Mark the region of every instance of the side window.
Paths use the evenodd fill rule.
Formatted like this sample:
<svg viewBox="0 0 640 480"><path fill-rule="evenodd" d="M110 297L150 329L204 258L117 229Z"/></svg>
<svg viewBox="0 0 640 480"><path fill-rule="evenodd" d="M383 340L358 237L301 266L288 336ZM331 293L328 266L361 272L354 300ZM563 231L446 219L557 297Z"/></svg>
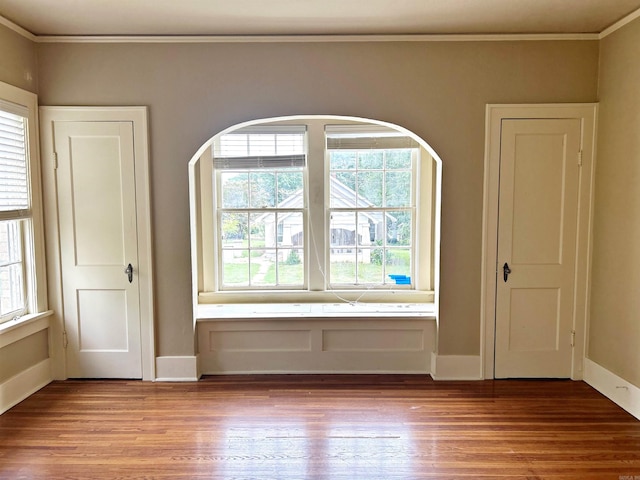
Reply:
<svg viewBox="0 0 640 480"><path fill-rule="evenodd" d="M36 271L34 231L34 211L40 213L32 204L33 192L33 172L38 170L31 164L34 152L31 151L35 144L35 100L33 95L5 84L0 84L0 323L38 310L36 294ZM14 102L29 98L31 107Z"/></svg>

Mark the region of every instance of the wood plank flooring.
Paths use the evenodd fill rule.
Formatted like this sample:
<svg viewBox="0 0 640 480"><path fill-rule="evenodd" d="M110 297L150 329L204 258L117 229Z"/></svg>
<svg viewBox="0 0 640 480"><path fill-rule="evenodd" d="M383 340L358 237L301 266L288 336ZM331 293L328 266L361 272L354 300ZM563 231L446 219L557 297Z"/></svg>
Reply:
<svg viewBox="0 0 640 480"><path fill-rule="evenodd" d="M640 422L582 382L560 381L523 381L435 382L426 376L291 375L287 376L236 376L208 377L197 383L147 383L131 381L76 381L54 382L0 417L0 479L353 479L543 479L640 480Z"/></svg>

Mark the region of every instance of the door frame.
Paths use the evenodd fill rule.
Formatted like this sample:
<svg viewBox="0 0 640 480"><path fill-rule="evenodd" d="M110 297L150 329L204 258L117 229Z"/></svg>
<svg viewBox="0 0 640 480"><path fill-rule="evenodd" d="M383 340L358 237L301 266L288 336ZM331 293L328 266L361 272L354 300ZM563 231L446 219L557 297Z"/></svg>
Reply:
<svg viewBox="0 0 640 480"><path fill-rule="evenodd" d="M140 293L141 351L142 372L143 380L155 380L155 335L151 214L147 107L82 107L40 106L41 156L44 203L49 305L54 312L49 342L53 379L63 380L67 378L64 319L61 262L61 253L57 197L56 158L53 150L54 140L53 122L59 121L80 122L131 122L133 126L134 142L134 159L136 195L136 220L138 231L138 276Z"/></svg>
<svg viewBox="0 0 640 480"><path fill-rule="evenodd" d="M594 176L598 105L594 103L579 104L490 104L486 105L485 128L485 151L482 236L481 319L480 345L483 379L494 379L497 262L499 197L501 129L502 119L579 119L581 123L581 138L582 166L579 176L578 219L577 230L574 302L573 315L574 347L572 355L571 378L575 380L582 379L587 336L592 238Z"/></svg>

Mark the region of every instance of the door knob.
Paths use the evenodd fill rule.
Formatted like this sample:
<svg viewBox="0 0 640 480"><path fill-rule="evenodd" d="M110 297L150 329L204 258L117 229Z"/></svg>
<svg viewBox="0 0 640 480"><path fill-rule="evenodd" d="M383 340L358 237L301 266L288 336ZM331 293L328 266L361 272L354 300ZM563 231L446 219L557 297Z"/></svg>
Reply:
<svg viewBox="0 0 640 480"><path fill-rule="evenodd" d="M505 262L503 266L503 274L504 282L507 282L509 274L512 273L512 272L508 264L508 263Z"/></svg>
<svg viewBox="0 0 640 480"><path fill-rule="evenodd" d="M124 271L125 274L127 274L129 283L132 283L133 275L133 268L131 264L129 263L127 267Z"/></svg>

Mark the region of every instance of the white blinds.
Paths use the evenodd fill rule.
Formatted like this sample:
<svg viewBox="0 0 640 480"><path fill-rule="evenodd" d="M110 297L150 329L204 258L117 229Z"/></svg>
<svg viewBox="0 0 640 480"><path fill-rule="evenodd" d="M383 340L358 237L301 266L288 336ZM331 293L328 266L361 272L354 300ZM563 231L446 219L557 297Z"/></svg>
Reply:
<svg viewBox="0 0 640 480"><path fill-rule="evenodd" d="M17 218L29 210L29 200L27 154L27 109L11 103L0 101L0 212L14 212Z"/></svg>
<svg viewBox="0 0 640 480"><path fill-rule="evenodd" d="M299 167L304 167L306 163L306 149L305 140L306 126L283 126L273 127L263 126L254 128L250 127L238 130L228 134L221 135L214 143L213 160L215 168L222 169L286 168Z"/></svg>
<svg viewBox="0 0 640 480"><path fill-rule="evenodd" d="M327 145L327 149L332 150L338 149L351 150L374 149L394 149L419 148L418 142L403 133L384 126L366 125L326 125L325 130Z"/></svg>

